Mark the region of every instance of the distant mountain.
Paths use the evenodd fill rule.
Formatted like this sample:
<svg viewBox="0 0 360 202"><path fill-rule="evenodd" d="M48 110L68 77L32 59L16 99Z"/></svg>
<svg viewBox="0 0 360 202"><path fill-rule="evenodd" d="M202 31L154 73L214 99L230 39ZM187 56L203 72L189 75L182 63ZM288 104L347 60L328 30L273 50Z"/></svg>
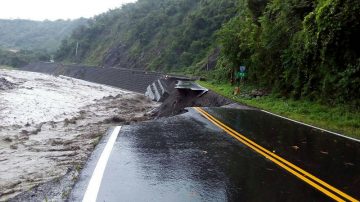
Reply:
<svg viewBox="0 0 360 202"><path fill-rule="evenodd" d="M80 18L82 19L72 20L42 21L20 20L21 19L12 20L0 20L0 47L3 47L5 49L14 49L37 50L45 50L51 52L55 51L59 46L64 38L68 37L74 29L81 25L85 25L88 19Z"/></svg>

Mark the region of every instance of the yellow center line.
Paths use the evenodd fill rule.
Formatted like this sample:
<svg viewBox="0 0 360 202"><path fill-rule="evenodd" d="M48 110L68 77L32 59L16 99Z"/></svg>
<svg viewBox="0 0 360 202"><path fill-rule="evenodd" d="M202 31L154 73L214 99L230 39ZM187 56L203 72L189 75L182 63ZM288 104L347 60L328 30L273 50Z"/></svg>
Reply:
<svg viewBox="0 0 360 202"><path fill-rule="evenodd" d="M295 165L289 162L281 157L266 149L254 142L247 138L243 135L232 129L224 124L208 113L202 109L200 108L196 108L199 110L203 113L204 113L211 119L212 119L218 123L223 127L229 130L233 133L263 151L269 155L272 156L277 159L296 170L311 179L326 187L336 193L351 201L358 201L358 200L337 189L334 187L323 181L318 178L307 172Z"/></svg>
<svg viewBox="0 0 360 202"><path fill-rule="evenodd" d="M208 113L201 108L195 107L194 109L197 111L214 124L225 131L232 136L244 144L248 146L260 154L272 161L286 170L312 186L330 197L337 201L345 201L322 187L315 183L316 182L328 189L336 193L341 196L350 201L359 201L330 185L314 176L298 167L266 149L257 144L224 124ZM313 181L309 180L308 178L312 179Z"/></svg>

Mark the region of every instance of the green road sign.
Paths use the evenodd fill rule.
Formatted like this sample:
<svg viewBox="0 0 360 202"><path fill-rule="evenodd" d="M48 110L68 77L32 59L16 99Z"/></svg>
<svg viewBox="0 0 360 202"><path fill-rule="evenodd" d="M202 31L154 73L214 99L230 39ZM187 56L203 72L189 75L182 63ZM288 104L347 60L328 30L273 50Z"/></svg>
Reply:
<svg viewBox="0 0 360 202"><path fill-rule="evenodd" d="M246 73L244 72L237 72L237 73L236 77L239 78L245 78L246 77Z"/></svg>

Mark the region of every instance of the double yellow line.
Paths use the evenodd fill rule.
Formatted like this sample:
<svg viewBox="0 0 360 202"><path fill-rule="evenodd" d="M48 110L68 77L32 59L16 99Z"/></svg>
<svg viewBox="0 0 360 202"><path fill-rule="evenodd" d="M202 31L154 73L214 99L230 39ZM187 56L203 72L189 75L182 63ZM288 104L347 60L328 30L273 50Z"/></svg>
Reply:
<svg viewBox="0 0 360 202"><path fill-rule="evenodd" d="M198 107L194 107L194 109L215 125L217 126L242 143L249 147L266 158L270 160L276 164L305 182L336 201L360 201L345 193L323 181L311 174L302 169L279 156L268 150L259 145L221 122L211 115L204 110Z"/></svg>

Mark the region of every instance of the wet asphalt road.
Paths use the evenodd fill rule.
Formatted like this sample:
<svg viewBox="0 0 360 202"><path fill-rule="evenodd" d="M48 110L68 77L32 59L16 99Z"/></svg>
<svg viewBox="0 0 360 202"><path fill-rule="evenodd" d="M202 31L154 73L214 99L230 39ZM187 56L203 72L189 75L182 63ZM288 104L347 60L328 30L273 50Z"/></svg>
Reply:
<svg viewBox="0 0 360 202"><path fill-rule="evenodd" d="M189 109L189 113L170 118L141 123L137 125L122 127L109 157L97 196L97 201L333 201L328 196L296 177L279 166L229 135L206 119L193 109ZM210 108L205 110L234 129L259 144L353 197L360 198L360 143L311 128L255 110L241 110L218 108ZM107 139L105 138L94 153L70 197L70 201L81 201L94 166Z"/></svg>

